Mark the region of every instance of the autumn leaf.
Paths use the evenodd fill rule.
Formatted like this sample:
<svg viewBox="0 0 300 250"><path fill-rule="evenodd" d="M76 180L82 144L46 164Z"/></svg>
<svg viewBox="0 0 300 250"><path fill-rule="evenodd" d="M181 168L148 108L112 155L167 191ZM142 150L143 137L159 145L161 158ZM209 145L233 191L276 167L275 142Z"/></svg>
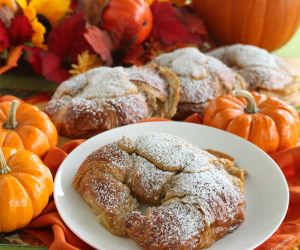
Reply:
<svg viewBox="0 0 300 250"><path fill-rule="evenodd" d="M153 28L151 36L157 41L166 45L176 45L193 44L201 47L206 41L210 41L207 30L202 20L196 14L192 13L190 9L186 8L179 8L173 5L169 2L163 2L155 1L151 6L154 21Z"/></svg>
<svg viewBox="0 0 300 250"><path fill-rule="evenodd" d="M56 83L60 83L69 78L70 77L70 73L66 69L61 66L61 59L56 55L50 52L44 51L42 51L41 54L42 71L42 75L48 80L55 81Z"/></svg>
<svg viewBox="0 0 300 250"><path fill-rule="evenodd" d="M19 45L11 49L10 50L8 54L7 60L5 65L1 67L0 68L0 75L4 73L10 69L17 66L18 65L17 63L22 53L23 47L23 45Z"/></svg>
<svg viewBox="0 0 300 250"><path fill-rule="evenodd" d="M58 56L61 60L70 59L72 63L77 63L77 55L86 50L92 51L92 48L84 38L84 34L86 31L86 22L84 16L81 14L75 14L66 18L60 23L60 25L50 31L47 41L48 45L48 50L52 53Z"/></svg>
<svg viewBox="0 0 300 250"><path fill-rule="evenodd" d="M2 52L10 46L10 43L8 33L6 28L3 22L0 19L0 53Z"/></svg>
<svg viewBox="0 0 300 250"><path fill-rule="evenodd" d="M88 26L87 29L86 34L85 32L84 36L86 40L97 54L99 54L101 58L105 63L106 61L106 65L111 66L113 62L112 55L111 57L111 52L113 48L112 42L109 36L106 31L101 30L95 26Z"/></svg>
<svg viewBox="0 0 300 250"><path fill-rule="evenodd" d="M151 8L154 22L153 25L152 35L155 40L161 41L165 43L170 45L176 43L194 43L194 38L188 29L180 19L176 9L171 3L161 3L157 1L151 5Z"/></svg>
<svg viewBox="0 0 300 250"><path fill-rule="evenodd" d="M66 18L56 27L50 31L47 41L48 47L48 51L44 51L36 48L26 49L28 53L28 59L36 73L40 73L48 80L55 81L56 83L60 83L70 77L70 73L68 72L71 68L71 64L77 64L77 56L84 51L92 51L92 48L84 38L84 34L86 30L86 22L82 14L76 14Z"/></svg>
<svg viewBox="0 0 300 250"><path fill-rule="evenodd" d="M42 49L36 47L32 47L26 46L25 45L24 50L27 54L27 61L31 64L33 69L35 73L35 74L40 75L42 74L42 60L40 54L42 51Z"/></svg>
<svg viewBox="0 0 300 250"><path fill-rule="evenodd" d="M21 15L14 17L11 22L11 25L8 31L9 32L10 40L12 45L19 45L31 40L31 37L33 33L33 30L29 21L26 16L22 15Z"/></svg>

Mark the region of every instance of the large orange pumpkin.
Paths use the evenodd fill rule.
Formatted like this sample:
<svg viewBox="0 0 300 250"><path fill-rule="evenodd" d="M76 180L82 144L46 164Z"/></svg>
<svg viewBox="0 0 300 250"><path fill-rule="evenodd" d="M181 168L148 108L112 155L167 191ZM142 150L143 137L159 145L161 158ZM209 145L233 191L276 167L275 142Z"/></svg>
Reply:
<svg viewBox="0 0 300 250"><path fill-rule="evenodd" d="M119 43L123 40L130 45L139 44L143 42L149 35L151 31L152 27L152 16L150 8L148 4L145 0L110 0L108 5L103 12L103 16L102 20L104 29L108 31L112 37L115 43Z"/></svg>
<svg viewBox="0 0 300 250"><path fill-rule="evenodd" d="M266 96L258 93L252 92L252 94L243 90L234 91L235 96L229 95L218 97L209 102L205 110L204 120L204 124L228 131L244 138L255 144L266 152L270 153L285 149L296 145L300 134L299 119L298 112L291 106L276 98Z"/></svg>
<svg viewBox="0 0 300 250"><path fill-rule="evenodd" d="M52 176L49 169L43 164L39 157L35 155L31 152L26 150L17 151L16 149L4 147L5 148L0 148L0 232L10 232L25 227L34 218L38 216L47 205L53 190L53 183Z"/></svg>
<svg viewBox="0 0 300 250"><path fill-rule="evenodd" d="M10 102L0 102L0 147L11 147L19 149L26 149L34 153L39 156L43 156L51 147L57 145L57 132L54 125L46 114L34 106L23 102L14 101Z"/></svg>
<svg viewBox="0 0 300 250"><path fill-rule="evenodd" d="M239 0L193 0L193 6L207 25L209 30L221 44L230 44L239 43L256 45L256 46L264 48L270 51L277 49L286 43L293 35L299 26L300 22L300 0L263 0L259 1Z"/></svg>

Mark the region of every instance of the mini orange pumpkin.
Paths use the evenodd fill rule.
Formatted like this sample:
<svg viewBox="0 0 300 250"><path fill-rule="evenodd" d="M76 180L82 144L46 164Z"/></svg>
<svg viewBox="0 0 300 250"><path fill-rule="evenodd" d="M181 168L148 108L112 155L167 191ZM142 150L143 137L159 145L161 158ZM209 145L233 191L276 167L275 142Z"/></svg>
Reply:
<svg viewBox="0 0 300 250"><path fill-rule="evenodd" d="M149 35L151 31L152 27L152 14L150 8L148 4L145 0L110 0L108 6L104 9L102 21L104 29L108 31L112 37L116 45L119 45L121 41L127 42L129 46L142 43Z"/></svg>
<svg viewBox="0 0 300 250"><path fill-rule="evenodd" d="M258 93L252 92L252 94L244 90L234 90L234 96L230 95L222 96L216 98L209 102L205 110L204 120L204 124L228 131L244 138L255 144L267 153L270 153L285 149L296 145L300 134L299 119L298 113L295 108L276 98L268 97Z"/></svg>
<svg viewBox="0 0 300 250"><path fill-rule="evenodd" d="M11 102L0 102L0 147L11 147L19 149L26 149L41 157L53 146L57 145L57 132L55 127L48 116L37 108L35 106L14 100Z"/></svg>
<svg viewBox="0 0 300 250"><path fill-rule="evenodd" d="M0 149L0 228L0 232L10 232L25 227L34 218L38 216L47 205L53 190L53 180L50 171L43 163L38 156L27 150L18 150L11 148L5 147Z"/></svg>

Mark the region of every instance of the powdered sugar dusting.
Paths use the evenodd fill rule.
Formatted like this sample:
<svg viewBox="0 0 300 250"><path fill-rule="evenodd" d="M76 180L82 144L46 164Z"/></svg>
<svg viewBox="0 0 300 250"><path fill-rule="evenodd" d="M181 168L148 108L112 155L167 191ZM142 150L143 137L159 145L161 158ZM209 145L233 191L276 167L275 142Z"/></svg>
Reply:
<svg viewBox="0 0 300 250"><path fill-rule="evenodd" d="M135 93L138 91L135 85L130 82L129 76L127 72L121 67L110 68L108 67L100 67L97 71L93 71L94 74L87 75L88 83L82 91L78 96L84 98L89 99L93 99L97 98L106 99L113 98L119 96L125 95L129 93Z"/></svg>
<svg viewBox="0 0 300 250"><path fill-rule="evenodd" d="M127 153L119 148L116 143L113 143L102 147L94 152L90 155L89 155L85 161L85 163L91 162L96 163L101 163L102 161L109 162L110 169L111 168L115 168L123 172L125 176L127 171L129 171L132 166L131 159L128 153Z"/></svg>
<svg viewBox="0 0 300 250"><path fill-rule="evenodd" d="M147 103L146 98L143 94L139 93L138 94L134 94L125 96L121 96L114 99L112 99L108 101L114 108L114 109L118 115L119 125L124 125L138 122L147 117L150 112Z"/></svg>
<svg viewBox="0 0 300 250"><path fill-rule="evenodd" d="M97 180L97 178L92 178L91 181L91 185L93 188L92 192L96 193L95 194L96 200L97 203L103 205L101 206L105 206L105 210L108 212L111 212L117 209L121 204L121 202L125 202L123 203L126 204L125 196L126 192L123 192L126 190L117 190L117 184L116 180L111 177L111 176L107 174L103 174L104 176L102 180Z"/></svg>
<svg viewBox="0 0 300 250"><path fill-rule="evenodd" d="M235 86L240 86L241 84L237 80L234 72L221 62L200 52L197 48L183 48L170 53L163 54L155 58L154 61L159 64L168 67L174 71L180 79L181 85L181 90L180 103L204 103L217 96L223 94L220 90L227 89L227 92Z"/></svg>
<svg viewBox="0 0 300 250"><path fill-rule="evenodd" d="M159 74L152 69L147 67L139 67L133 66L135 67L125 68L126 72L128 72L130 80L144 82L142 83L146 83L150 86L157 90L161 93L167 96L168 92L167 90L168 86L165 81L161 78Z"/></svg>
<svg viewBox="0 0 300 250"><path fill-rule="evenodd" d="M160 203L160 201L164 186L167 182L175 173L164 171L157 168L151 163L145 159L139 156L132 155L134 164L132 176L130 181L131 189L137 198L143 202L149 203L156 204Z"/></svg>
<svg viewBox="0 0 300 250"><path fill-rule="evenodd" d="M144 245L152 247L150 248L158 249L159 246L162 249L180 249L180 246L185 245L187 249L194 249L197 244L199 239L197 237L204 227L204 223L202 214L198 210L192 206L183 204L179 201L174 200L174 201L165 204L157 208L153 208L148 210L148 218L145 223L146 224L144 229L145 235L145 241Z"/></svg>
<svg viewBox="0 0 300 250"><path fill-rule="evenodd" d="M210 159L215 159L215 157L204 150L195 147L187 141L179 137L173 136L168 134L159 133L155 133L144 136L141 136L137 138L130 139L134 142L129 142L130 138L124 138L125 143L121 145L126 151L126 145L130 145L131 148L134 143L135 147L135 152L148 160L153 163L159 168L170 171L180 171L187 168L187 171L191 171L193 169L196 171L200 171L206 168L208 163ZM119 143L122 144L122 141Z"/></svg>
<svg viewBox="0 0 300 250"><path fill-rule="evenodd" d="M293 76L281 59L276 56L269 53L265 50L251 45L245 45L238 44L234 45L218 48L207 54L217 58L222 61L230 67L236 70L239 74L243 76L248 83L249 83L251 88L256 88L260 87L268 89L282 89L288 84L293 82Z"/></svg>
<svg viewBox="0 0 300 250"><path fill-rule="evenodd" d="M181 173L174 178L168 185L166 188L167 192L165 198L166 200L176 197L198 197L193 199L191 198L184 200L189 204L194 204L202 211L203 211L208 224L212 223L214 221L222 221L233 218L235 216L238 206L242 201L240 190L233 184L227 172L221 167L213 167L200 173Z"/></svg>

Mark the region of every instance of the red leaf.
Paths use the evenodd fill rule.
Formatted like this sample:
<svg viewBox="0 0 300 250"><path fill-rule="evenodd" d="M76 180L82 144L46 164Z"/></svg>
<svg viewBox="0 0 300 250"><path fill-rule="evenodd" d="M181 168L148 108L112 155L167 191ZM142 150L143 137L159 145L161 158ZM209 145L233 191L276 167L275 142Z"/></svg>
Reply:
<svg viewBox="0 0 300 250"><path fill-rule="evenodd" d="M162 3L155 1L151 6L153 17L154 22L153 25L152 35L155 40L161 41L165 43L170 45L176 43L194 43L195 39L188 29L180 19L177 11L176 7L172 6L170 2Z"/></svg>
<svg viewBox="0 0 300 250"><path fill-rule="evenodd" d="M13 45L19 45L31 40L31 37L33 33L33 30L29 21L26 16L22 15L21 15L14 17L11 22L11 27L10 25L9 33L12 46Z"/></svg>
<svg viewBox="0 0 300 250"><path fill-rule="evenodd" d="M68 70L62 67L62 61L59 56L52 53L38 48L26 47L25 50L28 54L27 60L32 66L36 74L43 75L47 80L51 80L57 82L55 83L60 83L70 77Z"/></svg>
<svg viewBox="0 0 300 250"><path fill-rule="evenodd" d="M7 30L3 22L0 19L0 53L10 46L9 36L8 35Z"/></svg>
<svg viewBox="0 0 300 250"><path fill-rule="evenodd" d="M40 54L42 50L39 48L34 48L26 46L24 50L28 53L28 55L27 59L29 63L31 63L32 66L34 71L36 74L41 75L42 73L42 62Z"/></svg>
<svg viewBox="0 0 300 250"><path fill-rule="evenodd" d="M49 52L43 51L40 52L41 57L42 69L42 74L47 80L51 80L57 82L55 83L60 83L69 78L71 76L70 75L67 70L61 67L61 59L56 55Z"/></svg>
<svg viewBox="0 0 300 250"><path fill-rule="evenodd" d="M73 64L77 62L77 55L86 50L92 51L92 50L88 43L84 38L86 22L82 14L76 14L66 18L62 21L60 25L55 28L49 33L48 40L48 50L52 53L56 55L62 60L70 58Z"/></svg>
<svg viewBox="0 0 300 250"><path fill-rule="evenodd" d="M96 53L100 55L101 59L106 62L106 65L111 66L113 62L111 54L111 52L113 48L112 42L109 36L106 31L101 30L95 26L89 26L88 28L87 26L87 31L84 35L84 36L86 40L91 46Z"/></svg>
<svg viewBox="0 0 300 250"><path fill-rule="evenodd" d="M200 18L200 17L185 8L182 8L180 9L181 19L186 25L189 29L191 33L196 34L207 36L208 34L208 32L203 21Z"/></svg>
<svg viewBox="0 0 300 250"><path fill-rule="evenodd" d="M179 8L174 6L170 3L162 2L155 1L151 8L153 13L154 19L154 23L152 32L152 36L154 40L167 45L180 45L193 44L203 48L204 43L209 43L213 46L208 34L207 30L202 20L188 8Z"/></svg>

